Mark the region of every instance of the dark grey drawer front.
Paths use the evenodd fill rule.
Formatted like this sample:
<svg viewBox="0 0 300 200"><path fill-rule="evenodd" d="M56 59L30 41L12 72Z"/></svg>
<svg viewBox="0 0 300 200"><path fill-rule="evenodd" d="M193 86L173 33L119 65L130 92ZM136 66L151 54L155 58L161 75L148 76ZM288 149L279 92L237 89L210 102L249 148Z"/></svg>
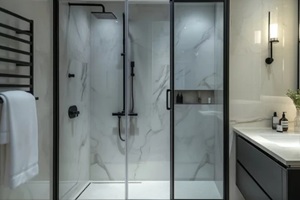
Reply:
<svg viewBox="0 0 300 200"><path fill-rule="evenodd" d="M236 167L236 183L239 189L242 193L245 199L248 200L270 200L270 199L261 189L253 180L243 168L237 162Z"/></svg>
<svg viewBox="0 0 300 200"><path fill-rule="evenodd" d="M261 151L257 149L252 145L245 141L242 137L238 136L237 139L237 158L246 169L258 183L266 192L273 200L279 200L283 199L283 188L282 167L270 158L262 153Z"/></svg>

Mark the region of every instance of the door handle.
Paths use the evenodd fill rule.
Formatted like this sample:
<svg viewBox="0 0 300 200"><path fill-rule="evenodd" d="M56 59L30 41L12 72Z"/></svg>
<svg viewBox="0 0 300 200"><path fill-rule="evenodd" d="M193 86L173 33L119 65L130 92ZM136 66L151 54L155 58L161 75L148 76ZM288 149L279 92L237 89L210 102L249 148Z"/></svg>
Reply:
<svg viewBox="0 0 300 200"><path fill-rule="evenodd" d="M167 110L171 110L171 107L169 105L169 98L171 90L172 89L167 89L166 92L166 108Z"/></svg>

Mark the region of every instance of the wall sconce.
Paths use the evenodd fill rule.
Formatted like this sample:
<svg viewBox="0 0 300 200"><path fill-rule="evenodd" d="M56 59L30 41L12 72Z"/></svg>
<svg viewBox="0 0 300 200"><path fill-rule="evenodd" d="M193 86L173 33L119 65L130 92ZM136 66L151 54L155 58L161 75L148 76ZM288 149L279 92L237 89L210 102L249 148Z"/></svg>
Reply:
<svg viewBox="0 0 300 200"><path fill-rule="evenodd" d="M274 41L275 43L279 42L278 37L278 24L270 24L270 12L268 12L268 42L270 46L270 57L266 58L265 62L268 64L270 64L274 61L273 56L273 45Z"/></svg>

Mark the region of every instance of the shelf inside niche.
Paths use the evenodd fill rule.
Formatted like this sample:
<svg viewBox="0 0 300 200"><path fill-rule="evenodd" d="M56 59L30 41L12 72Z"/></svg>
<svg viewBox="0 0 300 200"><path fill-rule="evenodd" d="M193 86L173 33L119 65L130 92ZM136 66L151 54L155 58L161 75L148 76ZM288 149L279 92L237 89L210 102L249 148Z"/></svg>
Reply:
<svg viewBox="0 0 300 200"><path fill-rule="evenodd" d="M174 97L174 101L176 105L208 105L215 104L215 91L213 90L183 90L179 89L181 90L175 90ZM178 95L177 97L178 94L183 97L183 102L180 101L180 98L177 99Z"/></svg>

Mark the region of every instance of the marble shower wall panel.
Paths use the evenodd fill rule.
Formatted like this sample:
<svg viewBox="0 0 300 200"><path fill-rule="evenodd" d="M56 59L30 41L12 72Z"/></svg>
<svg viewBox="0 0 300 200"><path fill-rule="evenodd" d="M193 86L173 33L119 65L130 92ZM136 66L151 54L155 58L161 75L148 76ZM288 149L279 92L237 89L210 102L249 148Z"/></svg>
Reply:
<svg viewBox="0 0 300 200"><path fill-rule="evenodd" d="M223 109L224 109L223 102L224 104L223 97L223 93L224 71L223 69L224 65L224 47L223 49L224 43L224 10L224 5L220 3L215 5L215 70L216 74L215 79L215 102L218 103L214 106L215 114L215 155L215 178L216 184L220 194L223 194L224 175L223 172L224 154L223 150L224 136L224 132Z"/></svg>
<svg viewBox="0 0 300 200"><path fill-rule="evenodd" d="M212 111L214 109L214 105L177 105L175 108L175 176L176 180L214 180L215 152L215 116Z"/></svg>
<svg viewBox="0 0 300 200"><path fill-rule="evenodd" d="M135 103L135 110L139 115L136 119L132 118L132 123L130 125L130 141L129 160L130 164L129 171L129 176L131 180L169 180L170 168L170 144L169 127L170 122L169 117L170 113L166 108L166 90L171 87L169 81L170 77L169 52L170 31L169 16L165 14L168 13L168 4L163 5L132 5L130 8L131 12L129 25L130 41L131 60L135 60L135 73L134 86Z"/></svg>
<svg viewBox="0 0 300 200"><path fill-rule="evenodd" d="M121 54L122 52L122 33L123 29L122 22L122 15L124 8L124 3L110 3L104 4L107 11L111 11L117 16L118 20L99 20L92 17L91 26L91 100L90 98L91 105L90 109L91 117L91 133L90 138L91 142L90 151L90 167L91 171L90 180L124 180L125 176L125 144L119 139L118 132L118 118L112 115L113 112L121 112L123 108L123 83L122 79L123 75L123 66ZM122 133L124 133L125 122L122 116L121 127ZM125 134L122 135L124 139Z"/></svg>
<svg viewBox="0 0 300 200"><path fill-rule="evenodd" d="M34 38L34 64L35 69L34 86L35 84L34 93L40 98L37 102L39 149L39 173L35 178L13 190L2 186L0 186L0 199L6 200L11 199L13 200L18 199L50 199L50 184L52 152L52 137L53 127L52 123L53 115L52 101L53 97L52 88L53 83L52 76L52 59L51 36L52 28L51 24L52 14L51 7L52 5L50 1L40 1L26 0L22 1L18 0L2 0L0 3L0 7L2 7L30 19L33 19L35 23L34 30L35 35ZM10 64L0 63L1 73L22 73L28 70L20 69ZM20 24L15 18L2 15L0 22L22 28L28 28L28 26L24 27L24 24ZM1 44L10 46L11 47L28 49L28 47L19 44L8 39L1 39ZM1 51L0 55L6 57L23 59L25 57L10 53L6 53ZM15 83L19 80L11 79L6 82L9 83Z"/></svg>
<svg viewBox="0 0 300 200"><path fill-rule="evenodd" d="M66 4L60 4L60 60L60 114L60 174L60 198L67 199L68 194L75 192L73 188L78 188L78 185L85 184L89 179L89 150L90 142L89 138L90 116L90 25L91 15L88 8L76 7L70 7ZM76 105L80 113L78 118L70 119L68 115L68 108L73 105ZM74 74L75 78L68 78L68 73Z"/></svg>
<svg viewBox="0 0 300 200"><path fill-rule="evenodd" d="M214 17L215 10L214 6L211 4L204 5L187 3L189 4L180 4L175 7L175 74L175 88L179 90L181 89L200 90L213 90L215 87L215 69L214 64L215 53L214 49L215 35L214 33L215 29L215 15Z"/></svg>
<svg viewBox="0 0 300 200"><path fill-rule="evenodd" d="M148 5L136 5L130 5L129 39L130 38L128 51L130 60L135 62L134 92L135 100L135 110L140 116L130 118L129 142L129 180L169 180L169 113L165 107L165 91L169 86L169 35L168 8L167 4L162 6ZM91 102L92 106L91 157L91 180L124 180L125 174L125 154L124 144L118 137L118 118L111 116L112 112L122 111L122 76L123 70L121 53L122 51L122 21L123 4L110 3L105 5L107 10L111 10L117 15L119 23L112 21L94 20L92 23L92 80L92 95ZM124 133L125 120L122 117L122 132Z"/></svg>

